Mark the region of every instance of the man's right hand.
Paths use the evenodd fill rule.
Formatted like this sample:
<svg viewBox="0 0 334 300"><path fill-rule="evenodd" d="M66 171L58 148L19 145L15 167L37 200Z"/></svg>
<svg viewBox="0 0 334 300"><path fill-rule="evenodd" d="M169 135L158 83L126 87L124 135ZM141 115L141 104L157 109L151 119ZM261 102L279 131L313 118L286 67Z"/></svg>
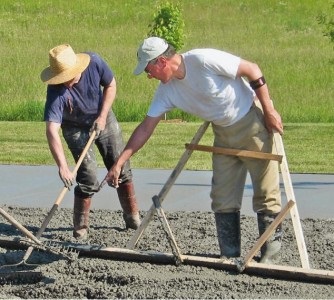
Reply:
<svg viewBox="0 0 334 300"><path fill-rule="evenodd" d="M108 172L105 178L105 181L107 181L108 185L113 187L118 188L120 181L119 177L121 173L122 170L121 167L117 166L117 164L114 164L110 170Z"/></svg>

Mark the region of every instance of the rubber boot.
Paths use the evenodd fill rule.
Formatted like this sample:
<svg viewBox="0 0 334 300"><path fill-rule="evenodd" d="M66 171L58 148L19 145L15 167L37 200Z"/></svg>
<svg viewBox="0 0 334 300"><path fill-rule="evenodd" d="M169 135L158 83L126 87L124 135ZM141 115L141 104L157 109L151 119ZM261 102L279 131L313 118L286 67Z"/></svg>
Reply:
<svg viewBox="0 0 334 300"><path fill-rule="evenodd" d="M82 240L87 239L89 227L88 226L89 214L91 203L91 197L82 198L77 196L75 196L74 200L73 221L74 228L73 233L73 237L79 240Z"/></svg>
<svg viewBox="0 0 334 300"><path fill-rule="evenodd" d="M221 255L221 257L227 257L225 258L236 257L240 257L241 251L240 225L240 212L234 212L232 213L215 213L216 226L218 239Z"/></svg>
<svg viewBox="0 0 334 300"><path fill-rule="evenodd" d="M129 181L118 186L117 191L120 203L123 210L123 218L125 222L126 228L137 229L141 223L140 220L137 202L135 195L133 181Z"/></svg>
<svg viewBox="0 0 334 300"><path fill-rule="evenodd" d="M283 232L282 229L282 222L277 227L275 231L268 239L261 248L261 256L260 263L271 264L275 263L278 259L278 255L280 252L282 241ZM274 220L278 214L269 215L261 213L257 214L258 223L258 227L260 236L261 236Z"/></svg>

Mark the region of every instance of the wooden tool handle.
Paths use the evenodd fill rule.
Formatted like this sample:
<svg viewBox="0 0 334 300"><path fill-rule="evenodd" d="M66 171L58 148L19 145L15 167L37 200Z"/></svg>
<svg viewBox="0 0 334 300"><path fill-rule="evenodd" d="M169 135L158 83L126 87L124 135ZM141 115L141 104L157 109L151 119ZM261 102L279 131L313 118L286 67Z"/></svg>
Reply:
<svg viewBox="0 0 334 300"><path fill-rule="evenodd" d="M270 153L254 151L238 149L225 148L219 147L215 147L203 145L193 144L185 144L186 149L203 151L208 152L219 154L229 155L242 157L269 160L274 160L280 162L282 161L282 155L279 155Z"/></svg>
<svg viewBox="0 0 334 300"><path fill-rule="evenodd" d="M47 216L44 220L41 226L36 235L36 238L39 239L42 235L54 214L57 210L65 195L68 190L68 188L64 187L59 195L56 200L54 204L49 212ZM96 131L94 130L91 135L77 162L75 167L72 173L76 173L88 151L96 136ZM30 256L33 250L33 246L30 246L27 250L23 258L23 261L26 261Z"/></svg>

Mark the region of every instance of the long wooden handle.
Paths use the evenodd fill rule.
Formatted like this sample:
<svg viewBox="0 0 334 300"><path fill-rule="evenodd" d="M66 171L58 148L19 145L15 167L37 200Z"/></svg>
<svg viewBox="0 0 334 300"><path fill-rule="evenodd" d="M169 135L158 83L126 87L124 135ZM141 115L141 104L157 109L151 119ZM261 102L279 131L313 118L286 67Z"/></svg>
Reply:
<svg viewBox="0 0 334 300"><path fill-rule="evenodd" d="M247 266L252 259L271 235L279 224L283 221L286 216L290 211L290 209L296 204L291 199L276 217L275 219L260 237L258 240L247 254L241 266L239 266L239 271L243 271Z"/></svg>
<svg viewBox="0 0 334 300"><path fill-rule="evenodd" d="M64 187L59 195L56 200L54 204L46 217L43 222L40 228L36 234L35 236L38 240L41 237L50 221L54 214L57 210L65 195L69 188L65 187ZM73 171L73 174L77 172L82 162L88 151L96 136L96 131L94 130L91 135L77 162ZM23 261L26 261L30 256L33 250L33 246L30 246L27 250L23 258Z"/></svg>
<svg viewBox="0 0 334 300"><path fill-rule="evenodd" d="M276 147L278 153L283 154L283 159L280 165L281 173L285 189L286 196L288 201L292 200L292 201L296 203L295 195L294 192L290 174L282 138L280 134L276 131L274 131L274 143ZM290 213L294 229L297 244L300 256L302 267L306 269L310 269L309 259L305 242L301 223L298 210L296 204L291 209Z"/></svg>
<svg viewBox="0 0 334 300"><path fill-rule="evenodd" d="M159 193L158 196L160 203L164 202L165 197L171 188L184 167L189 159L193 152L192 150L186 149L168 179ZM155 212L155 207L153 203L149 210L143 219L139 227L135 232L130 240L127 245L127 249L134 249L139 240L146 229L146 228L153 217ZM199 128L194 136L190 142L196 145L200 140L209 126L210 122L205 121Z"/></svg>
<svg viewBox="0 0 334 300"><path fill-rule="evenodd" d="M35 243L40 244L42 243L32 234L32 233L16 220L11 216L4 210L1 207L0 209L0 214L7 220L15 227L19 230L27 237L34 241Z"/></svg>
<svg viewBox="0 0 334 300"><path fill-rule="evenodd" d="M161 204L157 195L156 195L152 197L153 203L156 209L158 216L162 222L165 231L168 239L170 243L172 250L173 253L176 257L177 264L179 264L183 262L182 254L181 253L171 229L166 217L166 216L161 206Z"/></svg>
<svg viewBox="0 0 334 300"><path fill-rule="evenodd" d="M212 152L212 153L228 155L235 156L250 158L253 158L267 160L274 160L280 162L282 161L282 155L279 155L270 153L254 151L238 149L225 148L221 147L215 147L203 145L191 144L185 144L186 149L203 151L208 152Z"/></svg>
<svg viewBox="0 0 334 300"><path fill-rule="evenodd" d="M36 236L38 238L41 236L53 215L64 198L65 195L68 190L68 188L64 187L55 202L47 217L45 219L40 229L37 233ZM93 131L90 137L77 162L73 171L73 174L77 172L81 164L96 136L96 131Z"/></svg>

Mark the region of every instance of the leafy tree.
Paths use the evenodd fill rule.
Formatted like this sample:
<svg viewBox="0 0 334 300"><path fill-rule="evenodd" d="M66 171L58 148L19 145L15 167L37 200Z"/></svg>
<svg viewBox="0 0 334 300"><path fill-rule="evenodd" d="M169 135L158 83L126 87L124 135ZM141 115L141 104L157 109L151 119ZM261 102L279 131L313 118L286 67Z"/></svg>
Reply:
<svg viewBox="0 0 334 300"><path fill-rule="evenodd" d="M319 15L317 19L318 19L319 24L323 25L324 27L324 36L326 36L330 38L331 42L334 42L334 14L330 18L329 16L325 14L320 14L322 15ZM334 4L333 2L332 8L334 11Z"/></svg>
<svg viewBox="0 0 334 300"><path fill-rule="evenodd" d="M154 18L149 26L150 30L149 29L148 37L152 36L156 36L164 39L178 51L184 46L184 26L185 24L182 15L181 9L179 4L174 5L168 2L164 5L158 6L158 11L154 14Z"/></svg>

